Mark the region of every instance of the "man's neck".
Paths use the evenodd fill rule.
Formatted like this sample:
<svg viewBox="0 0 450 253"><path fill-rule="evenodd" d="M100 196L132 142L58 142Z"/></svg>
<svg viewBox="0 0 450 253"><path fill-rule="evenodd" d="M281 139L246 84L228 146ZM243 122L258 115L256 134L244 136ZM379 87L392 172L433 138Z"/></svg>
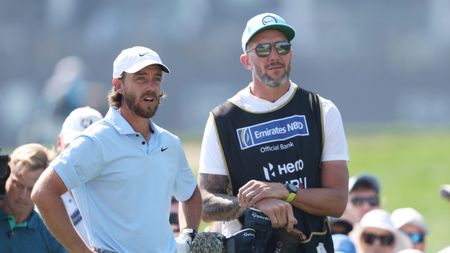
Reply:
<svg viewBox="0 0 450 253"><path fill-rule="evenodd" d="M262 99L272 102L274 102L284 95L289 90L290 84L290 80L278 87L269 87L265 85L257 80L254 80L250 86L250 92L255 96Z"/></svg>
<svg viewBox="0 0 450 253"><path fill-rule="evenodd" d="M147 142L150 140L151 134L151 130L149 124L149 119L143 118L138 116L129 110L129 109L123 106L119 108L119 112L127 121L135 131L141 133Z"/></svg>

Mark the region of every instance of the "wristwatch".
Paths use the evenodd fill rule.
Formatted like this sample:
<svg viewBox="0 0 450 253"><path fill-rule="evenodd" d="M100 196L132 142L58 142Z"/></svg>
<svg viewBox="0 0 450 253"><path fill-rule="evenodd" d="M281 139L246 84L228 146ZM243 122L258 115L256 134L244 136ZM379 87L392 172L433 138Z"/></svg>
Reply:
<svg viewBox="0 0 450 253"><path fill-rule="evenodd" d="M287 202L291 203L295 198L297 194L299 188L293 184L289 183L286 183L286 187L289 192L288 197L284 200Z"/></svg>

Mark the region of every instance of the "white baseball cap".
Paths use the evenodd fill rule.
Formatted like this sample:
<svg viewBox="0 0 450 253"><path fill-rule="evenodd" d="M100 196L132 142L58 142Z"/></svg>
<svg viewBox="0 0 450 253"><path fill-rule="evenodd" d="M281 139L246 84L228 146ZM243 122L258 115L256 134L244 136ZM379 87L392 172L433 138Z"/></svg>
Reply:
<svg viewBox="0 0 450 253"><path fill-rule="evenodd" d="M276 14L270 13L264 13L257 15L252 18L248 21L245 29L242 35L242 48L245 53L246 47L248 43L254 35L265 30L272 29L278 30L283 33L287 38L290 42L295 36L295 30L291 26L287 24L283 18Z"/></svg>
<svg viewBox="0 0 450 253"><path fill-rule="evenodd" d="M93 123L103 118L102 117L101 113L94 109L88 106L85 107L80 107L74 110L68 115L63 124L61 131L60 136L62 136L65 143L69 143L73 141L77 137L88 127Z"/></svg>
<svg viewBox="0 0 450 253"><path fill-rule="evenodd" d="M408 208L400 208L393 211L391 215L391 218L396 228L399 229L403 226L407 224L410 224L420 228L420 229L426 233L428 232L428 230L427 226L423 217L416 209L407 207Z"/></svg>
<svg viewBox="0 0 450 253"><path fill-rule="evenodd" d="M140 70L147 66L155 64L160 65L162 70L167 73L170 72L168 67L163 64L158 54L154 51L148 48L140 46L133 47L122 50L115 60L113 64L113 78L120 78L123 72L131 73L135 73Z"/></svg>

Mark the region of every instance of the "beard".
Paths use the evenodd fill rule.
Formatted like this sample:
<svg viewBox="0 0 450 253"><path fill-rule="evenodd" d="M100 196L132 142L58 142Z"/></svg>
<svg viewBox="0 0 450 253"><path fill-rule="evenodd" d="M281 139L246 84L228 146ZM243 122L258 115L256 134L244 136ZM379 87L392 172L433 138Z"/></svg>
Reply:
<svg viewBox="0 0 450 253"><path fill-rule="evenodd" d="M132 93L125 90L124 97L125 104L127 105L130 110L140 117L150 119L148 118L152 118L155 114L159 106L160 102L160 99L161 95L151 91L144 93L139 99L137 95ZM151 97L156 100L156 105L141 106L139 102L145 97Z"/></svg>
<svg viewBox="0 0 450 253"><path fill-rule="evenodd" d="M266 86L270 88L275 88L279 87L285 83L289 80L291 68L289 63L286 69L283 70L284 72L282 76L276 80L268 75L267 72L264 72L263 69L256 65L255 66L255 74L258 79ZM268 67L275 65L281 65L283 64L279 62L275 62L268 65Z"/></svg>

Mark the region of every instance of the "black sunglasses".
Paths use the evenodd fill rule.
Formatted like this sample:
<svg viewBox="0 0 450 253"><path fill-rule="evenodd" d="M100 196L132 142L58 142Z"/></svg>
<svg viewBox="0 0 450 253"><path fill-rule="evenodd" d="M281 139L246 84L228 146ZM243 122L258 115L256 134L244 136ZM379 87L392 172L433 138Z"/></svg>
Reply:
<svg viewBox="0 0 450 253"><path fill-rule="evenodd" d="M418 232L414 233L410 233L406 232L405 233L411 240L413 244L418 244L424 242L425 234L423 233Z"/></svg>
<svg viewBox="0 0 450 253"><path fill-rule="evenodd" d="M262 57L268 57L270 54L272 50L272 43L262 43L257 45L253 48L246 51L246 53L250 52L250 51L254 50L257 56ZM289 53L291 49L291 45L290 42L286 41L280 41L273 43L274 47L279 55L285 55Z"/></svg>
<svg viewBox="0 0 450 253"><path fill-rule="evenodd" d="M394 243L395 239L393 235L392 234L388 234L379 236L371 233L362 233L362 235L361 235L363 239L366 244L371 245L377 240L379 240L381 246L390 246Z"/></svg>
<svg viewBox="0 0 450 253"><path fill-rule="evenodd" d="M351 203L356 206L360 206L364 204L364 202L366 202L371 206L375 206L379 205L379 201L378 197L374 196L375 197L370 197L366 198L362 197L355 197L351 199Z"/></svg>

